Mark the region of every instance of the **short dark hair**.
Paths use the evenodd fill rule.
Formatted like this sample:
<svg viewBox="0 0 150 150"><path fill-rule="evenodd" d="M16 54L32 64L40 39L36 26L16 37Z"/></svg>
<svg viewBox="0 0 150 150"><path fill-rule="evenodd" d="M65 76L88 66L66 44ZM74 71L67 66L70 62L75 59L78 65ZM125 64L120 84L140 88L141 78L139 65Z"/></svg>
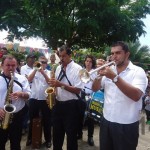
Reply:
<svg viewBox="0 0 150 150"><path fill-rule="evenodd" d="M9 60L15 59L17 63L17 59L12 55L10 54L8 55L4 55L2 58L2 64L4 64L5 59L11 59Z"/></svg>
<svg viewBox="0 0 150 150"><path fill-rule="evenodd" d="M31 53L29 53L26 58L26 59L31 58L36 58L35 54Z"/></svg>
<svg viewBox="0 0 150 150"><path fill-rule="evenodd" d="M121 46L122 48L125 52L129 52L129 48L127 44L125 42L121 41L116 41L118 42L113 43L111 47Z"/></svg>
<svg viewBox="0 0 150 150"><path fill-rule="evenodd" d="M89 58L92 60L92 69L95 69L96 67L96 59L91 55L87 55L84 60L84 67L86 67L85 64L86 59Z"/></svg>
<svg viewBox="0 0 150 150"><path fill-rule="evenodd" d="M67 45L62 45L59 50L61 52L65 50L67 55L71 55L72 53L71 47L70 49Z"/></svg>

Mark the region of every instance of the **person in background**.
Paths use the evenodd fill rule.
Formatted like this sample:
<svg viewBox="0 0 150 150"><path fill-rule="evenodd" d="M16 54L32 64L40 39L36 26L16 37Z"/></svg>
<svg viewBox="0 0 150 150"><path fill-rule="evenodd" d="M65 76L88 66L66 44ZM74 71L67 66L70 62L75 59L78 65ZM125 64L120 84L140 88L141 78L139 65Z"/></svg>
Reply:
<svg viewBox="0 0 150 150"><path fill-rule="evenodd" d="M96 91L102 88L104 89L104 99L103 118L101 122L100 129L100 150L113 150L111 149L120 150L135 150L138 144L139 130L139 122L140 114L142 106L142 97L145 92L147 85L147 78L145 73L143 69L133 64L129 59L130 52L127 44L121 41L118 41L111 46L111 60L116 62L116 67L106 67L99 72L102 77L94 80L92 88L95 92Z"/></svg>
<svg viewBox="0 0 150 150"><path fill-rule="evenodd" d="M29 103L29 112L30 120L28 136L26 146L27 146L31 145L32 141L32 127L33 119L41 116L42 117L43 127L45 142L46 147L49 148L51 147L51 110L50 110L46 101L47 98L46 97L45 91L49 86L48 82L49 82L50 73L51 72L46 69L47 64L47 60L45 56L40 56L38 60L39 63L41 63L41 67L36 69L36 68L32 70L31 71L28 76L28 81L31 82L32 82L31 91L31 97Z"/></svg>
<svg viewBox="0 0 150 150"><path fill-rule="evenodd" d="M32 53L31 53L27 55L26 60L26 64L21 67L20 71L21 75L23 75L27 77L27 79L29 74L33 69L33 65L35 62L36 56Z"/></svg>
<svg viewBox="0 0 150 150"><path fill-rule="evenodd" d="M91 118L87 117L86 121L85 122L86 126L87 124L88 130L88 137L87 141L90 146L94 146L93 136L94 132L94 120ZM85 110L88 105L89 102L89 98L87 102L86 101L84 102L85 101L80 101L81 104L79 105L84 105L81 108L80 113L81 111L80 120L80 121L78 133L78 139L81 139L82 137L82 130L84 122ZM85 68L87 72L91 71L96 68L96 62L95 58L91 55L87 55L85 58L84 63L84 68ZM83 92L84 91L85 93L85 98L87 94L88 97L89 96L93 93L92 88L92 84L95 77L96 79L96 73L95 73L90 76L91 80L87 83L84 84Z"/></svg>
<svg viewBox="0 0 150 150"><path fill-rule="evenodd" d="M147 119L146 124L150 124L150 90L145 98L144 103L145 101L145 105L146 117Z"/></svg>
<svg viewBox="0 0 150 150"><path fill-rule="evenodd" d="M65 134L66 132L67 138L67 150L77 150L78 148L77 138L78 122L79 116L78 111L79 111L78 107L79 95L83 86L79 76L79 72L82 68L82 67L75 63L71 58L71 56L72 52L70 48L65 45L63 45L59 50L59 55L61 63L62 64L57 67L55 74L56 78L51 78L49 82L50 85L57 88L56 97L56 103L53 108L52 112L53 130L53 150L62 150Z"/></svg>
<svg viewBox="0 0 150 150"><path fill-rule="evenodd" d="M2 47L0 51L1 51L2 55L3 56L8 54L8 51L6 47Z"/></svg>
<svg viewBox="0 0 150 150"><path fill-rule="evenodd" d="M5 150L5 146L8 139L10 140L10 149L13 150L21 150L20 142L21 142L22 131L22 127L23 117L27 110L26 104L25 102L30 96L31 92L29 84L27 79L23 76L15 72L17 65L17 61L13 56L9 55L5 55L2 60L2 66L3 72L0 76L0 84L1 82L0 91L0 122L2 123L3 120L6 114L6 112L4 109L5 102L8 101L7 94L8 88L11 88L11 86L13 87L13 90L11 94L10 92L8 96L9 96L11 100L11 102L16 108L16 109L13 114L10 115L12 116L9 122L8 127L7 129L2 129L4 128L0 127L0 148L1 150ZM11 76L10 72L12 72L14 81L12 86L9 85L12 76Z"/></svg>
<svg viewBox="0 0 150 150"><path fill-rule="evenodd" d="M47 66L48 71L49 70L52 70L53 69L55 73L55 71L56 69L59 64L56 63L56 58L55 53L52 53L50 57L50 62Z"/></svg>
<svg viewBox="0 0 150 150"><path fill-rule="evenodd" d="M23 75L28 79L28 77L29 73L33 70L33 66L35 62L36 58L36 57L33 53L29 53L26 58L26 64L21 66L20 70L20 74ZM24 117L23 128L22 134L24 134L28 132L28 128L29 118L29 112L27 112ZM28 102L27 100L27 107L29 104L30 98ZM31 84L32 84L31 82L29 83L30 85L31 88Z"/></svg>

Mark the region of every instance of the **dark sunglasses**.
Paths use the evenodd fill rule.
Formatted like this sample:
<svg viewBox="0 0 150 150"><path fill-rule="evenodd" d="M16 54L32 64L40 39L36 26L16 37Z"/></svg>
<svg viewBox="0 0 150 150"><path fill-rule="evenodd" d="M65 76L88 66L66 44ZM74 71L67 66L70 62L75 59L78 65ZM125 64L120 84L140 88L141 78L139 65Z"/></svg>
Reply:
<svg viewBox="0 0 150 150"><path fill-rule="evenodd" d="M42 64L47 64L47 62L45 61L41 61Z"/></svg>

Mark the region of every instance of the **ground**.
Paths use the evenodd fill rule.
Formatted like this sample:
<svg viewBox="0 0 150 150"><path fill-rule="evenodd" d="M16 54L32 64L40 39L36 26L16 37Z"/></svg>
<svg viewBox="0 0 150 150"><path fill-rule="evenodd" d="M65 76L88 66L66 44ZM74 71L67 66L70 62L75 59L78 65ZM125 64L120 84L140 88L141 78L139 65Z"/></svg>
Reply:
<svg viewBox="0 0 150 150"><path fill-rule="evenodd" d="M137 150L150 150L150 125L145 125L145 116L143 116L141 121L139 130L140 132L138 133L140 133L138 145ZM83 131L83 138L81 141L80 139L78 143L79 147L79 150L99 150L99 127L97 124L95 127L94 135L94 139L93 137L95 144L95 146L89 146L87 143L87 132L86 127ZM26 147L25 144L26 140L26 136L25 134L22 138L21 147L22 145L22 150L32 150L32 148L30 147ZM66 142L65 140L63 150L66 150ZM47 149L43 146L42 145L40 150L45 150ZM9 150L9 143L7 143L6 150ZM52 147L49 149L52 150Z"/></svg>

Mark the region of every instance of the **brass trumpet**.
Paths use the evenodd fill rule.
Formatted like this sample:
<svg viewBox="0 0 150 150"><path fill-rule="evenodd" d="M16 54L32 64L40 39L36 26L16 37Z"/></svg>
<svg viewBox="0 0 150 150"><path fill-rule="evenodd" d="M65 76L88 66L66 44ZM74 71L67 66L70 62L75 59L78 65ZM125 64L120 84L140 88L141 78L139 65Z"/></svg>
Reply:
<svg viewBox="0 0 150 150"><path fill-rule="evenodd" d="M42 64L40 62L36 61L33 66L34 66L34 69L39 70L41 69Z"/></svg>
<svg viewBox="0 0 150 150"><path fill-rule="evenodd" d="M79 71L79 75L82 82L87 83L91 80L90 75L106 67L111 65L115 65L115 62L113 61L110 62L105 64L89 72L85 69L82 69Z"/></svg>

